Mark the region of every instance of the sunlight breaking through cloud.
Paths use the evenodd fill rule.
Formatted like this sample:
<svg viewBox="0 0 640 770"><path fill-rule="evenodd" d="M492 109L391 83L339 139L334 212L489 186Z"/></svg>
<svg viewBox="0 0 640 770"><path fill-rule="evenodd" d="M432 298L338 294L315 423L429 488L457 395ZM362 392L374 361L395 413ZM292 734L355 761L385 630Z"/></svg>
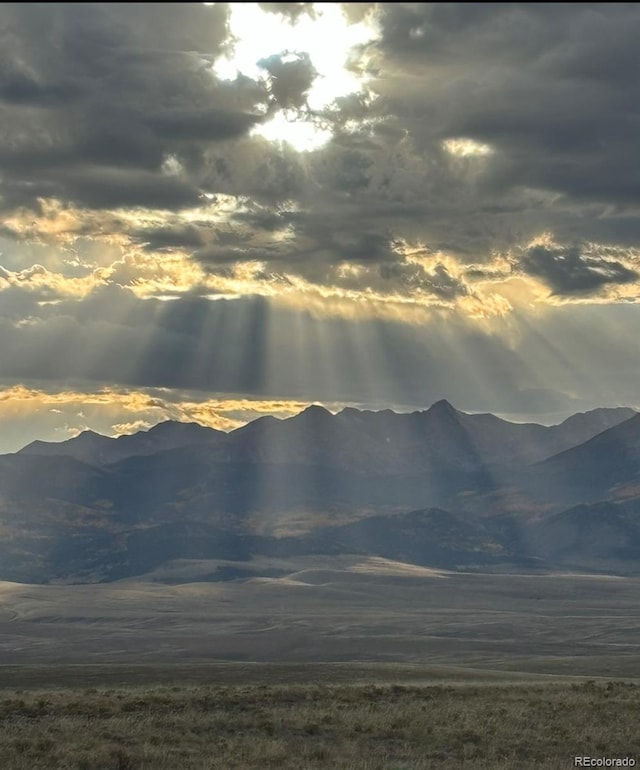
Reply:
<svg viewBox="0 0 640 770"><path fill-rule="evenodd" d="M300 151L319 149L331 139L332 131L323 127L319 115L337 99L363 90L366 80L349 65L355 49L376 39L379 33L372 10L360 22L349 22L339 3L320 3L294 17L267 11L258 3L233 3L230 7L229 25L233 39L227 52L216 60L214 71L219 78L230 81L242 76L267 84L273 99L274 114L253 129L253 133L273 141L285 141Z"/></svg>

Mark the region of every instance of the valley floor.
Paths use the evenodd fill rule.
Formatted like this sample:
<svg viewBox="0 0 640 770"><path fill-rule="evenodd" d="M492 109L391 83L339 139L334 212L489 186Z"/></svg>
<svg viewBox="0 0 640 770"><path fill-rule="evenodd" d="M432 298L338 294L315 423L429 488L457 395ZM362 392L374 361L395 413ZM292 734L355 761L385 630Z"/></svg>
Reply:
<svg viewBox="0 0 640 770"><path fill-rule="evenodd" d="M640 579L599 576L487 574L440 572L374 558L342 557L331 560L263 564L252 567L281 575L211 583L204 580L205 573L221 565L180 563L141 579L94 585L29 585L0 582L0 661L6 665L47 664L134 664L202 663L220 661L306 662L359 661L407 663L535 673L630 678L640 673Z"/></svg>

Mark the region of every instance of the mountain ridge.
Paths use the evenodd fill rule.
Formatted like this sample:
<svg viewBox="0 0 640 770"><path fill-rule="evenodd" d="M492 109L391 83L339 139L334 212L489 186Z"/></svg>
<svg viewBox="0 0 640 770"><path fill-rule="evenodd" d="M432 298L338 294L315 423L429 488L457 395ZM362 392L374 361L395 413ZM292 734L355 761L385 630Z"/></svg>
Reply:
<svg viewBox="0 0 640 770"><path fill-rule="evenodd" d="M490 414L470 415L441 400L425 411L406 413L345 409L335 415L317 404L286 420L265 416L227 434L195 424L166 421L149 430L115 439L88 432L59 445L35 442L17 453L0 456L0 580L84 582L109 581L142 574L174 559L224 559L244 564L255 556L286 558L356 553L440 568L469 570L552 569L640 572L640 415L628 409L594 410L554 426L510 423Z"/></svg>
<svg viewBox="0 0 640 770"><path fill-rule="evenodd" d="M469 414L458 410L443 398L426 410L398 414L388 409L379 411L363 410L347 407L335 414L318 405L311 405L296 415L282 420L267 414L230 432L225 432L191 422L165 421L145 431L112 438L89 430L62 442L33 441L14 454L31 455L67 455L86 462L104 465L131 456L196 444L218 449L222 456L238 459L252 453L246 444L259 435L261 441L272 441L275 434L280 431L283 442L291 444L288 453L284 446L278 447L286 460L299 459L295 449L295 441L303 438L300 431L324 431L327 441L329 430L334 433L333 438L347 444L351 441L346 429L363 433L372 441L393 445L388 450L409 452L413 450L430 451L424 446L425 436L451 442L451 430L457 430L458 446L449 446L450 452L466 452L466 466L474 467L480 454L489 465L511 459L520 462L536 462L563 451L636 414L634 410L622 407L597 409L574 415L558 425L545 426L534 423L512 423L489 413ZM389 457L380 459L388 467ZM438 446L438 452L442 454L444 447ZM264 452L258 459L264 459Z"/></svg>

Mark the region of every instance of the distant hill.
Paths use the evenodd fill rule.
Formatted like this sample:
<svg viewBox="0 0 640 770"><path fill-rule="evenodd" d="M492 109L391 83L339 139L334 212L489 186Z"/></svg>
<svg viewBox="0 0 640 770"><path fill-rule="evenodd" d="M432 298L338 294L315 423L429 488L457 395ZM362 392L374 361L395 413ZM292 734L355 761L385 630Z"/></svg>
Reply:
<svg viewBox="0 0 640 770"><path fill-rule="evenodd" d="M108 437L88 430L69 440L54 443L36 440L17 452L23 455L68 456L90 464L103 465L115 462L129 457L152 454L158 451L193 445L212 444L227 434L193 423L185 423L173 421L166 421L155 426L149 430L121 436L117 438Z"/></svg>
<svg viewBox="0 0 640 770"><path fill-rule="evenodd" d="M626 571L633 562L637 561L640 554L640 499L625 502L613 502L609 501L590 504L581 504L531 523L528 527L528 539L530 548L539 554L543 554L552 563L567 569L578 570Z"/></svg>
<svg viewBox="0 0 640 770"><path fill-rule="evenodd" d="M640 488L640 414L627 420L604 431L584 442L546 459L535 467L534 476L544 480L548 496L558 500L595 500L633 493L636 487Z"/></svg>
<svg viewBox="0 0 640 770"><path fill-rule="evenodd" d="M335 415L316 405L285 421L266 416L228 434L193 424L165 422L148 431L115 439L88 432L63 443L34 442L16 454L0 456L0 579L43 582L111 580L144 573L174 559L225 559L243 564L258 554L280 557L356 553L451 569L573 569L639 572L640 547L636 511L640 511L640 416L630 409L602 409L575 416L556 426L509 423L490 414L469 415L440 400L426 411L404 414L346 409Z"/></svg>

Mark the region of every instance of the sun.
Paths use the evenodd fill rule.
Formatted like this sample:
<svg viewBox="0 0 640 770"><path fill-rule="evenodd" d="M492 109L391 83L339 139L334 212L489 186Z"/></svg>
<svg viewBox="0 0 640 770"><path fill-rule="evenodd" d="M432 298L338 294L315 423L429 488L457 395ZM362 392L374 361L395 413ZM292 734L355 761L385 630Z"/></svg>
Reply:
<svg viewBox="0 0 640 770"><path fill-rule="evenodd" d="M340 3L316 3L293 19L280 13L266 12L259 3L230 3L229 27L234 42L232 48L214 63L214 73L222 80L233 80L240 74L261 82L270 82L264 61L280 56L282 62L305 62L311 74L309 86L304 92L304 104L280 104L270 118L254 129L253 133L272 141L286 142L299 151L312 151L325 145L331 137L331 131L318 119L317 114L331 105L337 98L364 91L366 87L366 76L348 66L357 48L376 39L379 33L373 9L361 21L350 23Z"/></svg>

